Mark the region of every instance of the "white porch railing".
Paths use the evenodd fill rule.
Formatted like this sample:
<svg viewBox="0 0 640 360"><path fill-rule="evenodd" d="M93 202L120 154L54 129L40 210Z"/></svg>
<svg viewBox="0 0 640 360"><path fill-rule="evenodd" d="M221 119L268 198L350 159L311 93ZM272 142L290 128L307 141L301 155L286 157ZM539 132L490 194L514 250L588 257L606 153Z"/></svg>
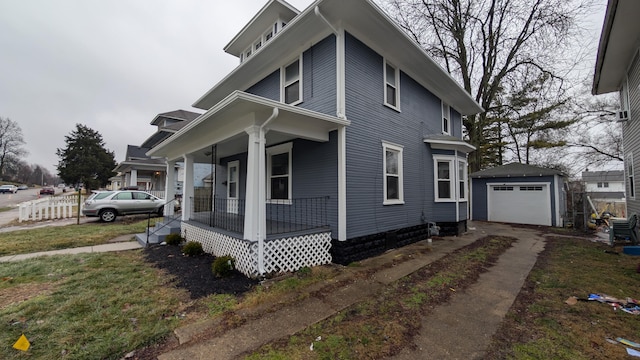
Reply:
<svg viewBox="0 0 640 360"><path fill-rule="evenodd" d="M145 191L161 199L165 199L165 191L163 190L160 191L156 190L152 190L148 191Z"/></svg>
<svg viewBox="0 0 640 360"><path fill-rule="evenodd" d="M77 211L81 211L84 201L86 197L82 195L80 203L80 209L78 209L78 199L77 195L54 196L26 202L24 202L18 205L19 211L18 222L29 221L37 221L53 219L71 218L77 216Z"/></svg>

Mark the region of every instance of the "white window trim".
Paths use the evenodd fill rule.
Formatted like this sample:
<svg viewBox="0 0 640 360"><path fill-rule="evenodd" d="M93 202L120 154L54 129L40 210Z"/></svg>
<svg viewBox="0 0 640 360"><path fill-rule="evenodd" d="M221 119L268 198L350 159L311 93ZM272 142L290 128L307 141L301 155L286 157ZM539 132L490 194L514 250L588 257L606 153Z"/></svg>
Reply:
<svg viewBox="0 0 640 360"><path fill-rule="evenodd" d="M459 168L462 164L463 170L462 179L460 178L457 179L456 184L457 197L459 201L468 201L469 186L468 185L468 170L467 161L457 158L456 161L456 169L458 172L456 175L459 176ZM465 191L464 196L460 196L459 190L461 182L463 182Z"/></svg>
<svg viewBox="0 0 640 360"><path fill-rule="evenodd" d="M456 157L452 155L433 155L434 175L433 173L434 181L434 202L455 202L458 195L458 190L454 187L458 184L457 179L457 173L458 169L455 165L456 161ZM438 162L447 162L449 165L449 172L450 176L449 183L451 198L440 198L438 188Z"/></svg>
<svg viewBox="0 0 640 360"><path fill-rule="evenodd" d="M383 205L395 205L404 204L403 177L403 146L383 141L382 143L383 153L382 151L383 161L382 167L383 175ZM387 199L387 188L386 155L387 150L398 152L398 199Z"/></svg>
<svg viewBox="0 0 640 360"><path fill-rule="evenodd" d="M629 181L630 191L628 195L630 199L635 199L637 196L635 185L635 167L633 161L633 153L630 151L626 157L625 166L625 174L626 176L625 183ZM629 173L629 169L631 170Z"/></svg>
<svg viewBox="0 0 640 360"><path fill-rule="evenodd" d="M451 127L452 123L451 118L451 112L450 105L449 105L443 101L441 101L442 120L441 123L442 133L444 134L451 135ZM447 128L445 131L445 121L447 124Z"/></svg>
<svg viewBox="0 0 640 360"><path fill-rule="evenodd" d="M270 147L266 149L267 161L266 160L267 172L266 186L267 190L267 203L290 205L292 204L292 151L293 143L286 143L279 145ZM288 162L289 166L288 173L288 192L287 199L271 199L271 173L272 171L271 156L281 154L283 153L288 153Z"/></svg>
<svg viewBox="0 0 640 360"><path fill-rule="evenodd" d="M383 64L383 87L384 91L383 96L384 96L383 101L384 105L393 109L400 112L400 73L399 68L391 63L384 59ZM395 72L395 84L390 84L396 89L395 96L396 105L390 104L387 101L387 65L392 67Z"/></svg>
<svg viewBox="0 0 640 360"><path fill-rule="evenodd" d="M285 82L285 69L296 61L299 61L299 75L298 73L299 98L297 101L287 104L294 106L299 104L303 102L303 57L301 53L298 57L286 63L286 65L282 66L280 71L281 83L280 89L281 101L283 103L285 103L285 88L289 85L295 82L296 80L292 81L288 83Z"/></svg>

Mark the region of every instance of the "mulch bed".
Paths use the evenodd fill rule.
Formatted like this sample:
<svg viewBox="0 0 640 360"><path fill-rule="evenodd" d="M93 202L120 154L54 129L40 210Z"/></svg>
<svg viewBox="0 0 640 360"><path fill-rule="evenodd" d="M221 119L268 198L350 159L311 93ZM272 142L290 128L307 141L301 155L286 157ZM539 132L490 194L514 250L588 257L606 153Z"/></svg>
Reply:
<svg viewBox="0 0 640 360"><path fill-rule="evenodd" d="M146 248L144 252L146 259L156 267L164 270L176 277L176 286L185 289L189 292L192 299L196 299L213 294L229 294L238 295L252 289L259 281L250 279L238 271L234 271L230 276L222 278L216 277L212 271L212 264L216 257L209 254L197 256L186 256L182 254L180 246L164 245L158 245Z"/></svg>

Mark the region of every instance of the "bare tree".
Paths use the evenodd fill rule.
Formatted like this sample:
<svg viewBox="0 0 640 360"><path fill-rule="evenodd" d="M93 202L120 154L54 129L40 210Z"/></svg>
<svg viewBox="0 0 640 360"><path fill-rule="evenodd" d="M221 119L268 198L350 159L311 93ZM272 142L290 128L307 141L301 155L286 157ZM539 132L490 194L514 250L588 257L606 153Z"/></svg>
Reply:
<svg viewBox="0 0 640 360"><path fill-rule="evenodd" d="M27 151L22 147L25 143L21 129L18 123L8 118L4 118L0 117L0 177L4 178L5 169L10 165L13 164L17 165L21 157L27 154Z"/></svg>
<svg viewBox="0 0 640 360"><path fill-rule="evenodd" d="M496 100L500 92L512 93L519 90L510 87L526 83L541 76L546 76L561 86L569 70L580 60L581 54L577 53L568 54L567 49L574 45L579 29L575 22L591 8L591 0L387 0L387 8L400 24L402 28L432 56L440 61L447 71L458 77L464 87L486 111L482 114L466 117L463 122L470 141L477 149L470 158L471 170L478 170L484 166L487 133L491 128L495 137L495 112L499 110Z"/></svg>
<svg viewBox="0 0 640 360"><path fill-rule="evenodd" d="M581 120L572 126L571 136L567 140L567 149L573 153L572 162L582 169L589 167L598 167L608 164L620 163L621 167L624 161L622 142L622 124L616 121L616 111L619 107L619 102L615 94L595 97L590 96L577 99L573 104L575 116Z"/></svg>

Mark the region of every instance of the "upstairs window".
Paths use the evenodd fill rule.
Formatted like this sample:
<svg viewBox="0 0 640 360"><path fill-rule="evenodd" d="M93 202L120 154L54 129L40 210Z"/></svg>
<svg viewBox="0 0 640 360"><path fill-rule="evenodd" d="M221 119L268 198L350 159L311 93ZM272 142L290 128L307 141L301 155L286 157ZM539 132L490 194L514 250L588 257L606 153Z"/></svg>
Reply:
<svg viewBox="0 0 640 360"><path fill-rule="evenodd" d="M282 76L281 82L282 86L281 93L281 98L284 103L294 105L302 102L302 75L301 77L302 69L302 59L301 57L283 68L281 72Z"/></svg>
<svg viewBox="0 0 640 360"><path fill-rule="evenodd" d="M256 51L262 47L262 40L257 41L254 45L254 47L255 51Z"/></svg>
<svg viewBox="0 0 640 360"><path fill-rule="evenodd" d="M397 68L385 61L384 62L384 77L385 81L384 96L384 104L391 107L395 109L399 109L399 72Z"/></svg>
<svg viewBox="0 0 640 360"><path fill-rule="evenodd" d="M451 133L451 123L450 119L451 117L450 110L450 106L444 102L441 103L442 107L442 130L443 134L447 134L450 135Z"/></svg>
<svg viewBox="0 0 640 360"><path fill-rule="evenodd" d="M402 156L403 148L400 146L387 143L382 143L384 155L383 160L383 168L384 170L383 183L384 194L383 205L399 204L404 204L403 193L403 158Z"/></svg>

